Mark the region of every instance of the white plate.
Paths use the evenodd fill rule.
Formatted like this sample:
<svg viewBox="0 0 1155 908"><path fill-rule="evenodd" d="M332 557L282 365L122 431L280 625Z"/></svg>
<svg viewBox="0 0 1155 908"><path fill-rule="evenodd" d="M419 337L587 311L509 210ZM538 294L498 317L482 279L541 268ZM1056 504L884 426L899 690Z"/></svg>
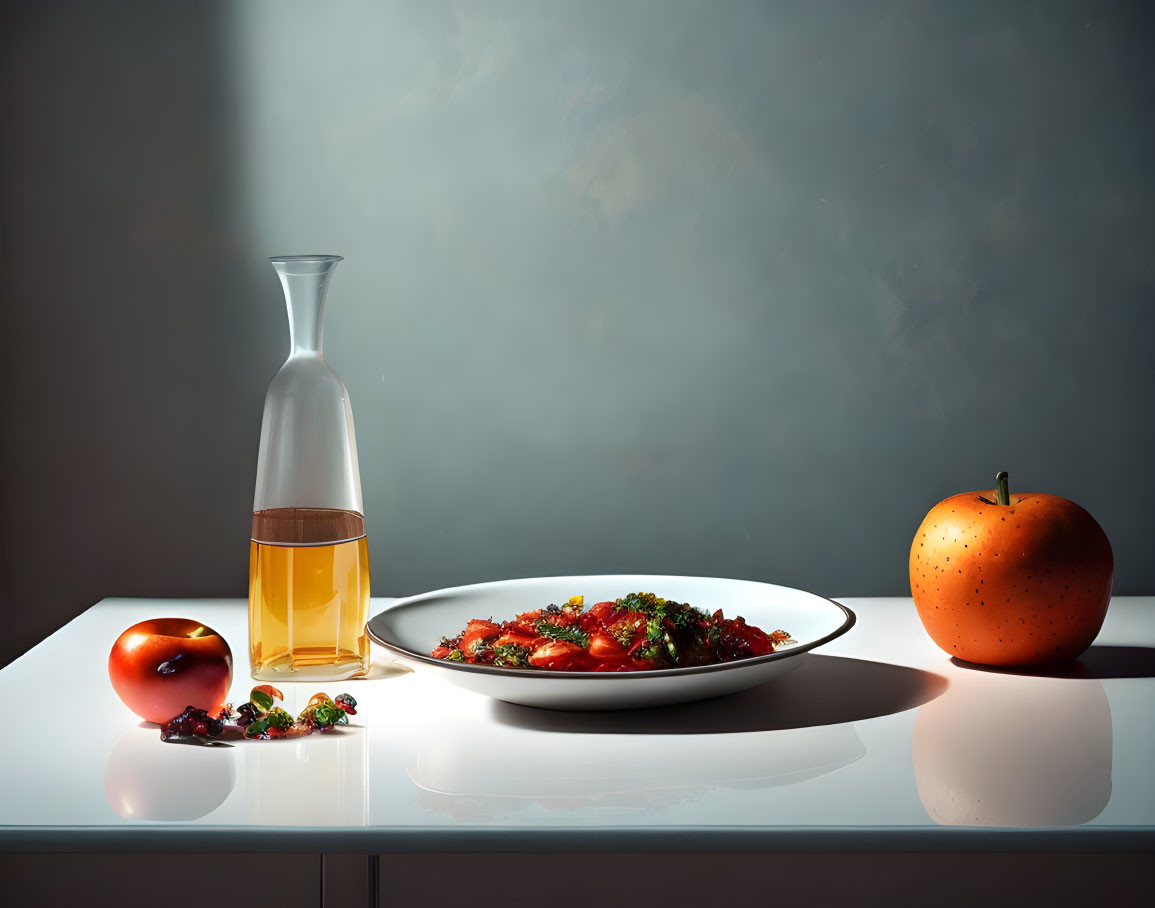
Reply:
<svg viewBox="0 0 1155 908"><path fill-rule="evenodd" d="M735 579L645 575L602 575L519 579L445 589L400 600L370 620L366 628L371 638L389 651L398 662L421 671L434 672L444 681L505 702L555 709L623 709L686 702L744 690L786 673L801 663L806 652L839 637L853 626L856 616L846 607L817 595L782 586ZM714 665L619 673L570 672L517 669L445 661L428 655L442 637L458 634L471 618L493 618L499 622L512 619L516 614L583 595L587 606L640 591L652 592L659 597L689 603L710 613L720 608L728 619L739 616L768 632L781 628L796 640L773 654Z"/></svg>

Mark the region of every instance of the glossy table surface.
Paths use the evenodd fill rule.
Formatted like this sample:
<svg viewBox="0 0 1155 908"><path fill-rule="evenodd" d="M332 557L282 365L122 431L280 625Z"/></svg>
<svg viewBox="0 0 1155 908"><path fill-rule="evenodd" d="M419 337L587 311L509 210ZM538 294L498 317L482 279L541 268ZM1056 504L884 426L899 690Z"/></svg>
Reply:
<svg viewBox="0 0 1155 908"><path fill-rule="evenodd" d="M347 689L359 702L357 724L328 735L277 741L240 741L231 748L170 746L120 704L107 679L107 652L122 629L142 619L167 615L192 617L221 631L243 667L246 655L246 603L242 600L106 599L0 672L0 700L17 714L32 696L59 717L9 734L0 762L0 851L299 851L303 852L849 850L1151 850L1155 840L1155 597L1115 597L1096 644L1075 664L1032 672L988 671L954 662L927 638L909 598L839 599L859 616L853 631L812 653L798 670L747 692L687 705L614 713L563 713L502 704L389 665L385 651L374 647L375 668L367 681L283 685L287 707L295 714L319 688L333 695ZM243 703L253 683L240 671L230 699ZM393 600L374 599L374 614Z"/></svg>

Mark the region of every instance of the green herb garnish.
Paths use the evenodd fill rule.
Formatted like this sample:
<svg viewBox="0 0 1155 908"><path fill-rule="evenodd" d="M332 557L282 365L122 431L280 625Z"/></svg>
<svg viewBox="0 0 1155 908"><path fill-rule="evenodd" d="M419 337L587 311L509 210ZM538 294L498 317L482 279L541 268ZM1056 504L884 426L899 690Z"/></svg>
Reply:
<svg viewBox="0 0 1155 908"><path fill-rule="evenodd" d="M650 640L659 640L664 634L663 618L657 616L653 616L647 619L647 638Z"/></svg>
<svg viewBox="0 0 1155 908"><path fill-rule="evenodd" d="M529 667L529 650L516 644L503 644L493 647L493 662L494 666L517 667Z"/></svg>
<svg viewBox="0 0 1155 908"><path fill-rule="evenodd" d="M334 699L323 693L316 693L296 719L282 707L275 704L284 697L281 691L270 685L259 685L250 691L250 699L234 712L228 703L223 706L218 716L209 716L205 711L190 707L161 728L162 740L177 743L224 743L217 740L227 733L241 733L246 739L293 737L328 731L338 724L347 724L349 715L356 714L356 700L348 694L340 694Z"/></svg>
<svg viewBox="0 0 1155 908"><path fill-rule="evenodd" d="M544 620L539 620L535 626L538 634L555 640L574 643L583 647L589 647L589 636L578 627L557 625Z"/></svg>
<svg viewBox="0 0 1155 908"><path fill-rule="evenodd" d="M626 611L639 612L651 619L668 620L677 628L689 628L698 626L708 618L704 611L688 604L667 600L652 593L636 592L615 601L615 611ZM650 636L654 636L651 631Z"/></svg>

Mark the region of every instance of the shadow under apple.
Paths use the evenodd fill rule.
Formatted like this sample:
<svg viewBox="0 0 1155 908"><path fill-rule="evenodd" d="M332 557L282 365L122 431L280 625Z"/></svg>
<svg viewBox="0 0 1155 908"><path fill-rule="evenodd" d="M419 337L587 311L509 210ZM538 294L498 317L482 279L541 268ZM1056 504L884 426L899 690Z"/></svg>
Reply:
<svg viewBox="0 0 1155 908"><path fill-rule="evenodd" d="M951 662L960 668L991 673L1057 678L1088 679L1137 678L1155 678L1155 647L1094 644L1076 659L1058 663L1035 666L991 666L968 662L952 657Z"/></svg>

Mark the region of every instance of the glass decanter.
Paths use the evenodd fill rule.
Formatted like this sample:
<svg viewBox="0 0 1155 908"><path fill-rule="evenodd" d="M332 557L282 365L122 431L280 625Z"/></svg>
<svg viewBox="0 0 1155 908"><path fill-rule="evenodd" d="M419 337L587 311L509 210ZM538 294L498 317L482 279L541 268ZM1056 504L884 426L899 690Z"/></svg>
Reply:
<svg viewBox="0 0 1155 908"><path fill-rule="evenodd" d="M251 674L257 680L338 680L365 675L369 666L369 641L365 631L370 593L368 552L352 413L346 388L321 354L325 294L340 256L299 255L270 258L284 288L290 328L290 355L269 386L265 402L260 441L250 549L249 618Z"/></svg>

